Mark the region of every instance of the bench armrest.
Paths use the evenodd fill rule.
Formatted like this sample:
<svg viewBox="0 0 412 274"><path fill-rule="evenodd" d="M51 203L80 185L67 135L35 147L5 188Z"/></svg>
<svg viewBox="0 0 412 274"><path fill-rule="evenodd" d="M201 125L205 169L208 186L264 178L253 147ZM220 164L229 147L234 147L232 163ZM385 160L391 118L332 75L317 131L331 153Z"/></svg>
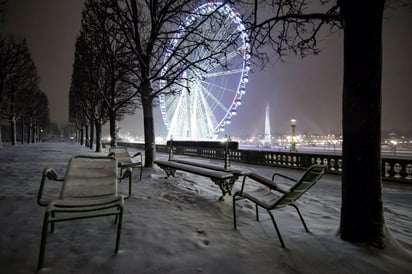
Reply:
<svg viewBox="0 0 412 274"><path fill-rule="evenodd" d="M47 206L47 202L41 201L42 197L46 180L47 179L55 181L64 181L64 178L59 178L56 172L53 168L45 168L43 171L40 185L37 197L37 201L38 205L43 206Z"/></svg>
<svg viewBox="0 0 412 274"><path fill-rule="evenodd" d="M132 190L132 180L133 168L129 167L127 168L126 168L121 177L118 178L120 182L124 179L128 178L129 187L128 190L128 195L124 198L126 199L130 198Z"/></svg>

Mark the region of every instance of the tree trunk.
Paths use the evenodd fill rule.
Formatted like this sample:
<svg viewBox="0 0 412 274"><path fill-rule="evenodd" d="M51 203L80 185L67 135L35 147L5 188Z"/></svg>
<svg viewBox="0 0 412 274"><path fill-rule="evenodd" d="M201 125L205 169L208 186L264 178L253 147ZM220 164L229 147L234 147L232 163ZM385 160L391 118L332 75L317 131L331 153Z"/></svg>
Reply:
<svg viewBox="0 0 412 274"><path fill-rule="evenodd" d="M144 126L145 148L145 167L149 168L153 166L153 162L155 158L155 135L154 130L153 107L153 98L150 96L142 96L143 115L144 121ZM151 89L150 86L146 88Z"/></svg>
<svg viewBox="0 0 412 274"><path fill-rule="evenodd" d="M34 143L36 143L37 131L37 124L35 120L32 124L32 138L31 142Z"/></svg>
<svg viewBox="0 0 412 274"><path fill-rule="evenodd" d="M0 148L3 148L2 135L2 130L1 121L1 117L0 120Z"/></svg>
<svg viewBox="0 0 412 274"><path fill-rule="evenodd" d="M100 120L96 120L95 122L96 132L96 147L95 152L101 152L101 144L102 140L101 136L102 130L102 126Z"/></svg>
<svg viewBox="0 0 412 274"><path fill-rule="evenodd" d="M117 146L116 131L116 111L112 109L111 109L109 113L109 128L111 141L110 139L110 145L111 147L115 147Z"/></svg>
<svg viewBox="0 0 412 274"><path fill-rule="evenodd" d="M4 83L5 81L3 77L0 77L0 113L2 113L1 106L1 104L3 100ZM1 116L0 114L0 148L3 148L2 133L1 120L2 122Z"/></svg>
<svg viewBox="0 0 412 274"><path fill-rule="evenodd" d="M84 131L83 126L80 130L80 143L82 147L84 143Z"/></svg>
<svg viewBox="0 0 412 274"><path fill-rule="evenodd" d="M26 141L29 145L31 138L31 133L32 135L31 129L32 119L30 118L28 123L27 126L27 136Z"/></svg>
<svg viewBox="0 0 412 274"><path fill-rule="evenodd" d="M43 131L42 127L39 127L38 134L38 142L43 142Z"/></svg>
<svg viewBox="0 0 412 274"><path fill-rule="evenodd" d="M382 195L381 168L381 85L382 55L382 19L385 0L371 0L362 2L351 0L338 1L343 16L344 32L344 72L343 95L343 148L342 201L340 231L341 238L348 241L369 243L383 248L385 240Z"/></svg>
<svg viewBox="0 0 412 274"><path fill-rule="evenodd" d="M10 118L11 140L11 145L15 146L17 141L16 134L17 136L16 127L16 119L14 115Z"/></svg>
<svg viewBox="0 0 412 274"><path fill-rule="evenodd" d="M89 147L91 149L93 149L94 139L94 125L93 121L94 120L90 121L90 132Z"/></svg>
<svg viewBox="0 0 412 274"><path fill-rule="evenodd" d="M21 138L20 136L21 140L21 144L24 144L24 140L25 134L24 135L25 131L25 126L24 119L21 119L21 130L20 134Z"/></svg>
<svg viewBox="0 0 412 274"><path fill-rule="evenodd" d="M89 126L87 125L85 125L85 147L89 147Z"/></svg>

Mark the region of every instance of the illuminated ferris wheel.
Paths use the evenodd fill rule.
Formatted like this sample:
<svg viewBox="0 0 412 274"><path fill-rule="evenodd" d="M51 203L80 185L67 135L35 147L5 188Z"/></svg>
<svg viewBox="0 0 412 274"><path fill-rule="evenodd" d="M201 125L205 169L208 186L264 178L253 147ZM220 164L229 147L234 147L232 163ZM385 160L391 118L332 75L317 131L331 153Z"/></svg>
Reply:
<svg viewBox="0 0 412 274"><path fill-rule="evenodd" d="M218 134L225 131L225 125L230 124L232 119L241 103L246 90L248 79L250 52L249 38L240 16L231 6L215 2L200 5L191 16L187 17L171 44L172 48L179 44L179 47L185 48L185 40L188 44L195 39L190 37L190 25L199 24L199 20L205 20L206 16L213 13L225 22L217 28L207 29L212 26L212 22L202 22L202 36L207 37L205 41L213 41L206 47L197 47L195 52L191 54L192 58L200 58L204 56L210 56L211 51L220 53L214 56L212 61L205 58L196 68L185 70L178 85L179 92L173 95L161 95L159 99L163 120L168 130L167 139L213 139L217 138ZM227 47L221 40L231 43L234 36L236 47ZM174 59L173 54L166 54L165 58ZM226 47L231 50L225 51Z"/></svg>

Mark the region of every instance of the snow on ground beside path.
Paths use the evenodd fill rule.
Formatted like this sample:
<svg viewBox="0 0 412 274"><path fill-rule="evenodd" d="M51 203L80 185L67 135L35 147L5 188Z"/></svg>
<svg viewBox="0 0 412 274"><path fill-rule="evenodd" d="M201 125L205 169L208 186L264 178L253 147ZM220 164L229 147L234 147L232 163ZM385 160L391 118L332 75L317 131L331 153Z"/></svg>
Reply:
<svg viewBox="0 0 412 274"><path fill-rule="evenodd" d="M157 168L143 170L143 181L138 181L138 172L134 175L133 195L125 204L125 212L119 253L114 256L115 230L112 218L100 218L60 223L56 225L55 234L49 234L46 248L45 266L39 273L352 273L410 273L412 266L412 254L394 241L384 250L343 242L336 234L339 225L340 203L340 184L334 175L326 175L298 202L311 233L306 233L293 208L275 211L274 213L287 248L281 248L268 214L261 210L261 222L256 222L252 204L244 200L238 205L238 230L233 230L232 209L232 198L227 196L224 202L219 202L220 190L210 179L178 171L175 178L166 179L163 171ZM6 147L0 151L0 273L34 273L36 268L44 208L37 206L36 197L42 171L45 167L52 167L63 176L69 157L79 154L103 155L107 153L96 153L77 144L62 143L46 143ZM411 198L412 187L395 184L385 184L384 196L386 221L392 235L406 248L411 250ZM275 170L298 176L302 171L236 164L269 177ZM50 199L57 196L60 183L48 181L45 195ZM121 183L120 190L126 192L127 186Z"/></svg>

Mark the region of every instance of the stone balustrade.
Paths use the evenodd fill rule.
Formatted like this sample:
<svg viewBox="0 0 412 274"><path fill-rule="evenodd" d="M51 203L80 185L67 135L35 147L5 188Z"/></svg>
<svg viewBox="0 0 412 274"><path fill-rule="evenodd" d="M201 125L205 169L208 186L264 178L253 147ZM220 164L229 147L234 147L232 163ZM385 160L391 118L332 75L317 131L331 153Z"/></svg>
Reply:
<svg viewBox="0 0 412 274"><path fill-rule="evenodd" d="M328 173L338 174L342 174L342 155L334 153L321 153L283 152L259 150L230 150L230 161L279 167L305 169L315 163L328 165ZM391 157L382 157L382 178L385 180L395 181L403 183L412 183L412 159L406 159ZM180 149L173 153L215 159L224 159L224 151L220 149L200 148L188 148L186 149ZM120 143L118 145L132 147L144 150L144 144L130 143ZM167 153L169 148L165 145L156 145L156 151Z"/></svg>

